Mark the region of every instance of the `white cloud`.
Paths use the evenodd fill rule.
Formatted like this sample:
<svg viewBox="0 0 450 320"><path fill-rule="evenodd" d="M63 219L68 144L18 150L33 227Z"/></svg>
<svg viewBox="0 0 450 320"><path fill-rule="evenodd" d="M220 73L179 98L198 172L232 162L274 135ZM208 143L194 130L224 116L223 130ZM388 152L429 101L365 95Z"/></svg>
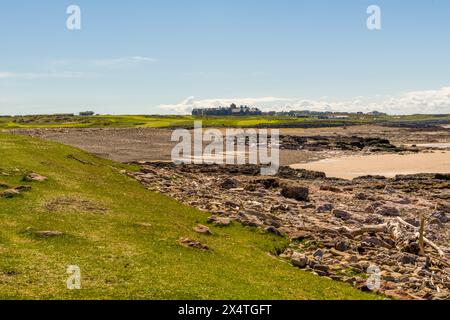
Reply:
<svg viewBox="0 0 450 320"><path fill-rule="evenodd" d="M181 102L176 104L165 104L158 106L162 109L183 114L191 112L195 108L202 108L224 106L228 106L233 103L241 105L257 105L272 104L276 102L285 102L290 101L290 99L273 97L247 98L210 99L197 100L192 96L187 98Z"/></svg>
<svg viewBox="0 0 450 320"><path fill-rule="evenodd" d="M103 59L91 60L90 63L91 64L98 67L124 67L136 65L155 63L156 61L157 60L149 57L139 56L133 56L131 57L123 57L119 58Z"/></svg>
<svg viewBox="0 0 450 320"><path fill-rule="evenodd" d="M272 110L277 111L300 110L348 112L353 112L360 111L367 112L375 110L392 114L413 114L417 113L428 114L435 114L450 113L450 87L445 87L435 90L428 90L407 92L394 96L377 97L373 98L365 97L357 97L351 100L341 101L326 99L313 100L307 99L298 99L279 97L241 98L210 99L196 100L193 96L175 104L166 104L158 106L162 109L173 112L184 114L191 112L193 108L199 108L223 106L227 106L233 103L260 107L259 108L264 111L268 111Z"/></svg>
<svg viewBox="0 0 450 320"><path fill-rule="evenodd" d="M30 80L46 78L52 78L59 79L63 78L70 79L74 79L90 77L98 75L94 73L80 72L68 71L64 71L62 72L58 72L36 73L27 73L5 72L0 72L0 79L21 79Z"/></svg>

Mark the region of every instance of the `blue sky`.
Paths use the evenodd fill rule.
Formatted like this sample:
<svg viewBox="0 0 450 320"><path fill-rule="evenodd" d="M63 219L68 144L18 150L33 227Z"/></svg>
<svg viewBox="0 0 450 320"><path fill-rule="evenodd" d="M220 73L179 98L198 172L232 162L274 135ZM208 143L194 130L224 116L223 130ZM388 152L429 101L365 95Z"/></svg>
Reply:
<svg viewBox="0 0 450 320"><path fill-rule="evenodd" d="M123 114L184 113L197 106L211 106L233 102L255 105L265 109L303 109L361 111L376 109L393 113L450 113L450 0L387 1L377 0L276 0L135 0L131 1L81 0L66 1L42 0L5 0L0 2L0 114L24 114L70 112L92 109L100 113ZM70 31L66 28L66 8L73 3L81 8L82 30ZM366 26L367 7L373 3L381 8L382 31L369 31Z"/></svg>

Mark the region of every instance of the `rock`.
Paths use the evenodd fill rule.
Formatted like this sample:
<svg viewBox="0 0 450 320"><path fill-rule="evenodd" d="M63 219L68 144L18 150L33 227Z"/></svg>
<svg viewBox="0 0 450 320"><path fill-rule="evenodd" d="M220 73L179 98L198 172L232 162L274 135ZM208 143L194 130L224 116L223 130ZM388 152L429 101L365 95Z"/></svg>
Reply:
<svg viewBox="0 0 450 320"><path fill-rule="evenodd" d="M290 208L291 207L287 204L275 204L277 205L273 205L270 207L270 211L272 212L283 211L288 211Z"/></svg>
<svg viewBox="0 0 450 320"><path fill-rule="evenodd" d="M342 190L336 187L329 185L322 185L321 187L320 185L320 190L323 191L328 191L337 193L341 193L342 191Z"/></svg>
<svg viewBox="0 0 450 320"><path fill-rule="evenodd" d="M273 178L263 178L255 180L255 183L261 184L265 189L269 189L278 188L280 185L280 180L277 178Z"/></svg>
<svg viewBox="0 0 450 320"><path fill-rule="evenodd" d="M316 208L316 212L321 213L328 213L332 211L334 207L331 203L326 203L321 205Z"/></svg>
<svg viewBox="0 0 450 320"><path fill-rule="evenodd" d="M285 234L276 228L277 227L271 226L269 226L265 228L265 231L271 233L272 233L278 236L282 236L281 237L285 235Z"/></svg>
<svg viewBox="0 0 450 320"><path fill-rule="evenodd" d="M144 222L140 222L136 224L138 226L144 228L150 228L153 226L149 223Z"/></svg>
<svg viewBox="0 0 450 320"><path fill-rule="evenodd" d="M33 233L39 236L47 238L60 236L64 235L64 233L59 231L37 231Z"/></svg>
<svg viewBox="0 0 450 320"><path fill-rule="evenodd" d="M313 269L316 271L322 272L324 274L328 274L329 272L329 267L325 265L321 264L316 264Z"/></svg>
<svg viewBox="0 0 450 320"><path fill-rule="evenodd" d="M7 198L13 198L20 195L20 192L18 190L14 189L8 189L1 192L0 193L0 197Z"/></svg>
<svg viewBox="0 0 450 320"><path fill-rule="evenodd" d="M396 193L396 190L392 187L390 186L386 186L383 191L384 193L388 194L392 194Z"/></svg>
<svg viewBox="0 0 450 320"><path fill-rule="evenodd" d="M17 191L28 191L32 189L32 187L27 185L22 185L12 188Z"/></svg>
<svg viewBox="0 0 450 320"><path fill-rule="evenodd" d="M42 182L47 180L48 178L44 176L40 175L36 173L30 173L24 177L23 180L23 181L32 182Z"/></svg>
<svg viewBox="0 0 450 320"><path fill-rule="evenodd" d="M218 226L228 226L232 223L231 222L230 218L224 217L211 216L208 220L208 223L210 223L214 224Z"/></svg>
<svg viewBox="0 0 450 320"><path fill-rule="evenodd" d="M181 245L186 247L198 249L203 250L209 250L209 247L206 245L199 242L200 241L193 240L189 238L182 238L177 242Z"/></svg>
<svg viewBox="0 0 450 320"><path fill-rule="evenodd" d="M286 198L294 199L298 201L308 201L309 194L309 190L308 188L293 184L284 184L282 188L281 195Z"/></svg>
<svg viewBox="0 0 450 320"><path fill-rule="evenodd" d="M396 207L382 206L378 208L377 208L375 212L375 213L380 215L385 216L393 217L400 216L400 211Z"/></svg>
<svg viewBox="0 0 450 320"><path fill-rule="evenodd" d="M301 268L305 268L308 264L308 258L303 254L297 253L299 252L294 252L294 253L291 258L291 263L295 266Z"/></svg>
<svg viewBox="0 0 450 320"><path fill-rule="evenodd" d="M437 210L440 211L444 212L445 213L449 213L450 215L450 204L443 203L439 203L437 206Z"/></svg>
<svg viewBox="0 0 450 320"><path fill-rule="evenodd" d="M373 236L371 237L369 236L362 239L361 244L366 246L373 247L385 247L389 248L391 246L388 246L385 242L378 238Z"/></svg>
<svg viewBox="0 0 450 320"><path fill-rule="evenodd" d="M334 209L332 213L333 215L334 216L338 218L343 220L347 220L351 219L351 214L348 212L343 210L335 209Z"/></svg>
<svg viewBox="0 0 450 320"><path fill-rule="evenodd" d="M232 189L237 188L239 187L239 183L236 179L228 178L224 180L220 185L223 189Z"/></svg>
<svg viewBox="0 0 450 320"><path fill-rule="evenodd" d="M339 251L344 252L349 250L350 249L350 245L345 241L338 240L335 244L334 248Z"/></svg>
<svg viewBox="0 0 450 320"><path fill-rule="evenodd" d="M418 257L415 255L406 253L401 253L397 259L397 261L401 263L402 264L410 264L415 265L417 261Z"/></svg>
<svg viewBox="0 0 450 320"><path fill-rule="evenodd" d="M197 226L193 228L194 231L201 234L211 235L213 234L210 229L206 226L199 224Z"/></svg>
<svg viewBox="0 0 450 320"><path fill-rule="evenodd" d="M320 260L323 258L323 254L324 255L322 250L319 249L315 251L313 255L314 258Z"/></svg>
<svg viewBox="0 0 450 320"><path fill-rule="evenodd" d="M442 223L444 224L449 222L450 220L445 212L441 211L437 211L432 214L432 217L437 219Z"/></svg>
<svg viewBox="0 0 450 320"><path fill-rule="evenodd" d="M364 221L364 223L374 225L383 224L384 222L383 218L382 218L378 216L370 215Z"/></svg>
<svg viewBox="0 0 450 320"><path fill-rule="evenodd" d="M359 192L360 193L356 193L354 197L355 197L355 199L361 200L365 200L367 199L367 195L365 193Z"/></svg>
<svg viewBox="0 0 450 320"><path fill-rule="evenodd" d="M301 241L306 239L310 239L312 238L312 234L310 232L304 231L295 231L294 233L290 234L290 239L293 241Z"/></svg>

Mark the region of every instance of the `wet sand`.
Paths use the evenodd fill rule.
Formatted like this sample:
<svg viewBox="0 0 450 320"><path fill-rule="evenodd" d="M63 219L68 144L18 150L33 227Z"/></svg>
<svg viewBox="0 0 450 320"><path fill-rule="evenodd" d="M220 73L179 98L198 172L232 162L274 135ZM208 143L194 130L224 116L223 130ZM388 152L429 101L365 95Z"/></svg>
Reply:
<svg viewBox="0 0 450 320"><path fill-rule="evenodd" d="M369 175L381 175L387 177L394 177L399 174L434 173L450 173L450 151L443 152L425 153L400 155L396 154L369 155L367 156L350 156L326 159L314 162L292 165L292 167L325 172L328 177L333 177L347 179L352 179L360 176Z"/></svg>

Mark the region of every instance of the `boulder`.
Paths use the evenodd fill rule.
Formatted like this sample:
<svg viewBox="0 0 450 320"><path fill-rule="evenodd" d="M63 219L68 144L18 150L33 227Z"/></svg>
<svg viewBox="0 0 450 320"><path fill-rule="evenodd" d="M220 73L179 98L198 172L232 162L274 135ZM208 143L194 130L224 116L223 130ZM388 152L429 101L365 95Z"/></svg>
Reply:
<svg viewBox="0 0 450 320"><path fill-rule="evenodd" d="M213 234L210 229L206 226L199 224L197 226L193 228L194 231L198 233L207 235L211 235Z"/></svg>
<svg viewBox="0 0 450 320"><path fill-rule="evenodd" d="M313 237L311 233L312 232L304 231L299 230L301 231L296 231L290 234L290 239L293 241L301 241L307 239L312 239Z"/></svg>
<svg viewBox="0 0 450 320"><path fill-rule="evenodd" d="M321 275L325 274L325 275L329 273L329 267L326 265L320 264L316 264L313 269L317 272L317 271L321 273L318 274Z"/></svg>
<svg viewBox="0 0 450 320"><path fill-rule="evenodd" d="M273 226L269 226L265 228L265 231L271 233L272 233L278 236L282 236L286 235L275 227Z"/></svg>
<svg viewBox="0 0 450 320"><path fill-rule="evenodd" d="M333 210L332 214L337 218L344 220L344 221L347 220L351 219L351 214L349 212L342 210L336 209L334 210Z"/></svg>
<svg viewBox="0 0 450 320"><path fill-rule="evenodd" d="M36 231L35 234L41 237L47 238L60 236L64 235L64 233L59 231Z"/></svg>
<svg viewBox="0 0 450 320"><path fill-rule="evenodd" d="M183 246L196 249L205 250L209 250L209 247L206 245L199 242L200 241L193 240L189 238L182 238L178 240L178 243Z"/></svg>
<svg viewBox="0 0 450 320"><path fill-rule="evenodd" d="M278 188L280 186L280 182L278 178L271 177L269 178L262 178L255 180L255 184L256 183L260 184L266 189Z"/></svg>
<svg viewBox="0 0 450 320"><path fill-rule="evenodd" d="M0 197L7 198L12 198L20 195L20 192L18 190L14 189L8 189L1 192L0 193Z"/></svg>
<svg viewBox="0 0 450 320"><path fill-rule="evenodd" d="M214 224L218 226L228 226L232 223L231 222L230 218L224 217L212 216L208 219L208 223L210 223Z"/></svg>
<svg viewBox="0 0 450 320"><path fill-rule="evenodd" d="M375 210L375 213L380 215L385 216L393 217L400 216L400 212L398 208L394 207L386 206L381 206Z"/></svg>
<svg viewBox="0 0 450 320"><path fill-rule="evenodd" d="M350 249L350 245L345 241L338 240L335 244L335 249L342 252L348 251Z"/></svg>
<svg viewBox="0 0 450 320"><path fill-rule="evenodd" d="M28 173L23 179L23 181L32 182L42 182L47 180L47 177L41 175L36 173Z"/></svg>
<svg viewBox="0 0 450 320"><path fill-rule="evenodd" d="M319 205L316 209L316 212L321 213L327 213L331 212L334 208L333 204L329 203Z"/></svg>
<svg viewBox="0 0 450 320"><path fill-rule="evenodd" d="M442 223L444 224L449 222L450 220L445 212L439 211L437 211L432 214L432 217L436 219Z"/></svg>
<svg viewBox="0 0 450 320"><path fill-rule="evenodd" d="M398 256L397 261L401 263L402 264L408 264L415 265L417 261L418 257L418 256L411 254L407 253L403 253Z"/></svg>
<svg viewBox="0 0 450 320"><path fill-rule="evenodd" d="M224 180L220 185L223 189L234 189L239 187L239 181L235 180L237 179L228 178Z"/></svg>
<svg viewBox="0 0 450 320"><path fill-rule="evenodd" d="M305 255L298 252L294 252L291 258L291 263L295 266L301 268L305 268L308 264L308 259Z"/></svg>
<svg viewBox="0 0 450 320"><path fill-rule="evenodd" d="M308 201L309 195L309 190L308 188L293 184L286 184L282 186L281 195L286 198L294 199L298 201Z"/></svg>

